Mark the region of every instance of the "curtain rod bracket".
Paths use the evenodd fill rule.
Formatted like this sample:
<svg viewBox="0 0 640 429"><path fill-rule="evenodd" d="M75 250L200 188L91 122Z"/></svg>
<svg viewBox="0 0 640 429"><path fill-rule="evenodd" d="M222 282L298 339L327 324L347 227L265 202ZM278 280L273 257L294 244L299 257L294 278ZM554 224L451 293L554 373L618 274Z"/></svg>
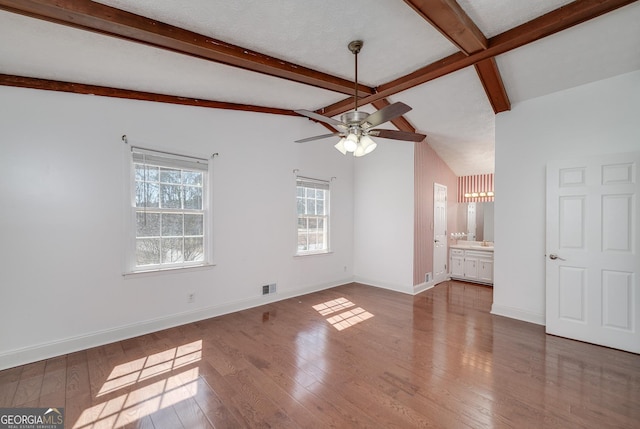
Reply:
<svg viewBox="0 0 640 429"><path fill-rule="evenodd" d="M128 144L128 140L126 134L123 134L122 137L122 141L126 144Z"/></svg>

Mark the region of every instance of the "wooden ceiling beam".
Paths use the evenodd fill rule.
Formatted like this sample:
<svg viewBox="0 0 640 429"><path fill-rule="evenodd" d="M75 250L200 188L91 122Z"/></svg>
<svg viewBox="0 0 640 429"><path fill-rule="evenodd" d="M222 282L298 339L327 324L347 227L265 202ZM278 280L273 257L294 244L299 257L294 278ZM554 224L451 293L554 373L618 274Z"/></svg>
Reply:
<svg viewBox="0 0 640 429"><path fill-rule="evenodd" d="M123 89L92 85L17 76L12 75L0 74L0 85L45 90L65 92L80 94L102 96L164 103L212 108L263 113L293 116L298 116L294 111L285 109L207 100L198 99Z"/></svg>
<svg viewBox="0 0 640 429"><path fill-rule="evenodd" d="M327 116L335 116L353 108L353 91L352 82L289 63L200 35L189 31L87 0L0 0L0 9L153 46L250 70L350 95L348 98L316 111ZM482 69L496 66L485 61L494 57L637 1L633 0L577 0L540 17L507 31L488 40L488 48L468 55L461 52L451 55L377 88L359 86L359 94L362 105L374 102L472 65L483 63L475 69ZM5 74L0 84L155 101L239 110L258 111L289 115L296 114L288 110L195 99L96 86L18 77L14 76L9 80ZM503 87L502 82L489 84Z"/></svg>
<svg viewBox="0 0 640 429"><path fill-rule="evenodd" d="M423 67L409 74L377 87L377 92L360 100L362 105L390 96L499 55L559 32L637 1L639 0L577 0L573 2L505 32L488 39L489 48L469 55L459 52ZM353 105L353 100L345 99L317 111L327 116L335 116L351 109Z"/></svg>
<svg viewBox="0 0 640 429"><path fill-rule="evenodd" d="M404 0L407 4L464 53L469 54L486 49L488 45L487 39L481 31L468 16L455 0Z"/></svg>
<svg viewBox="0 0 640 429"><path fill-rule="evenodd" d="M510 110L511 108L510 101L496 62L494 57L474 63L474 67L491 105L495 114Z"/></svg>
<svg viewBox="0 0 640 429"><path fill-rule="evenodd" d="M463 52L468 55L484 50L488 48L488 41L482 32L455 0L404 0L407 4ZM496 114L510 109L510 103L499 72L497 65L492 58L478 63L482 66L476 65L475 69L492 106Z"/></svg>
<svg viewBox="0 0 640 429"><path fill-rule="evenodd" d="M477 62L473 65L478 75L493 109L495 114L506 111L509 111L511 107L509 99L496 62L494 57Z"/></svg>
<svg viewBox="0 0 640 429"><path fill-rule="evenodd" d="M0 9L48 21L144 44L163 49L248 70L353 96L354 92L354 83L350 81L218 40L187 30L88 0L0 0ZM358 92L360 97L375 93L373 88L359 84Z"/></svg>

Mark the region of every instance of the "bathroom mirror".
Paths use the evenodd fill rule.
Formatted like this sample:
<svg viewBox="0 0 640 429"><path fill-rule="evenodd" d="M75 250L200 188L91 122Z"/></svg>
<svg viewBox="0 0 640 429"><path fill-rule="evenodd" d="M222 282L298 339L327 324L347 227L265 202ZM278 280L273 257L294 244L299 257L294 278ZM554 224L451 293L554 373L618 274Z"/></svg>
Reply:
<svg viewBox="0 0 640 429"><path fill-rule="evenodd" d="M470 241L494 241L494 202L472 202L470 203L459 203L456 230L458 232L463 232L467 234L466 239Z"/></svg>

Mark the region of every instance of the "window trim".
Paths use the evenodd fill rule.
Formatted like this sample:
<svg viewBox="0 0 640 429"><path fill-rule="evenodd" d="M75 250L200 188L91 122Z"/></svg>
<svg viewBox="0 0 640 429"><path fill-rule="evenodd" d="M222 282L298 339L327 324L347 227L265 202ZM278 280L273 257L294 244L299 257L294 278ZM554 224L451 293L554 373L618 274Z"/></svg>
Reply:
<svg viewBox="0 0 640 429"><path fill-rule="evenodd" d="M306 176L296 175L294 183L294 202L295 224L295 240L294 257L303 257L317 255L324 255L333 253L331 246L331 197L332 191L331 180L326 180L308 177ZM316 250L304 250L302 251L298 249L298 222L300 218L297 209L297 202L298 196L297 194L298 182L315 183L325 186L328 193L328 195L325 201L325 210L326 214L324 215L326 227L326 240L327 242L326 249Z"/></svg>
<svg viewBox="0 0 640 429"><path fill-rule="evenodd" d="M145 270L129 271L122 273L123 277L128 278L132 278L152 276L161 274L162 275L174 273L179 273L189 271L197 271L209 269L214 267L217 265L214 263L205 263L207 264L189 266L175 267L168 267L159 269Z"/></svg>
<svg viewBox="0 0 640 429"><path fill-rule="evenodd" d="M212 205L212 160L202 156L186 154L179 154L159 149L131 145L126 147L125 153L127 170L126 190L125 227L126 239L127 243L124 255L124 277L134 277L164 273L176 273L185 270L196 270L216 266L213 262ZM136 177L135 166L136 162L134 153L143 153L175 161L174 167L184 169L203 172L203 206L201 211L204 215L203 234L203 249L204 257L202 261L192 261L168 264L136 266L136 214L139 209L135 204L136 192ZM185 167L189 163L206 164L206 168L193 168ZM177 209L183 213L188 213L190 209ZM186 163L181 167L176 165Z"/></svg>

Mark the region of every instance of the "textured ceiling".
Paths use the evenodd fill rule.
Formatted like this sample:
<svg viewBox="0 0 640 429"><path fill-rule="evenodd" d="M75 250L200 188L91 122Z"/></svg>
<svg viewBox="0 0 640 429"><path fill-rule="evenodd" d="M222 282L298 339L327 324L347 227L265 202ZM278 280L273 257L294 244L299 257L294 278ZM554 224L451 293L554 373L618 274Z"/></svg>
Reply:
<svg viewBox="0 0 640 429"><path fill-rule="evenodd" d="M506 88L513 103L545 95L565 89L640 69L640 4L635 3L585 23L499 56L497 60Z"/></svg>
<svg viewBox="0 0 640 429"><path fill-rule="evenodd" d="M459 4L480 29L487 38L492 37L517 26L525 23L554 10L564 5L571 3L572 0L546 0L542 1L538 0L458 0Z"/></svg>
<svg viewBox="0 0 640 429"><path fill-rule="evenodd" d="M285 0L269 1L259 0L225 1L193 0L187 3L168 0L100 0L101 3L148 17L304 66L345 78L353 79L353 58L347 47L349 41L359 39L365 41L365 46L359 58L359 78L363 83L371 85L389 81L457 51L455 47L435 30L401 0L329 0L317 1Z"/></svg>
<svg viewBox="0 0 640 429"><path fill-rule="evenodd" d="M250 0L237 1L195 0L180 2L169 0L101 0L100 3L179 27L305 67L349 80L353 80L353 56L346 47L350 40L363 39L364 46L359 57L359 80L368 86L378 87L453 54L459 50L402 0L327 0L323 1L281 0L276 1ZM156 48L0 10L0 73L4 74L80 83L170 95L283 109L319 109L345 99L347 95ZM496 62L508 96L512 104L593 81L640 69L640 1L548 37L497 56ZM427 134L427 141L458 176L494 171L495 115L476 70L471 66L458 71L389 96L389 102L403 101L414 108L404 116L418 131ZM457 0L461 7L488 39L567 4L568 0ZM324 139L307 144L334 144ZM319 124L318 135L327 132ZM374 111L370 105L363 110Z"/></svg>

